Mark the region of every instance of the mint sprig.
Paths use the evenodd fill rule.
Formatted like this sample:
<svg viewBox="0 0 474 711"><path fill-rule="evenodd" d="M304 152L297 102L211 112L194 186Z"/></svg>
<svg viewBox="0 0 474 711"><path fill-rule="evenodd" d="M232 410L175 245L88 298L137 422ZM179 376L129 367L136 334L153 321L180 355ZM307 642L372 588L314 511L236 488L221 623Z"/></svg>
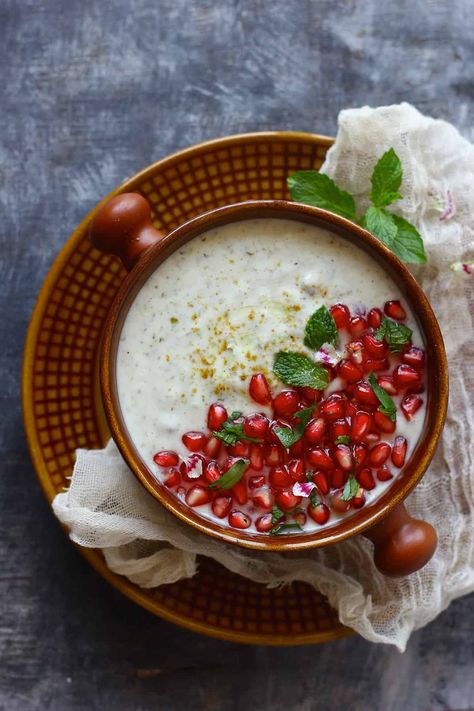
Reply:
<svg viewBox="0 0 474 711"><path fill-rule="evenodd" d="M217 487L221 489L230 489L240 481L248 465L248 460L243 459L239 459L220 477L215 481L209 485L210 489Z"/></svg>
<svg viewBox="0 0 474 711"><path fill-rule="evenodd" d="M291 530L297 530L302 531L303 529L299 523L295 522L286 523L278 524L270 530L270 535L277 535L286 531Z"/></svg>
<svg viewBox="0 0 474 711"><path fill-rule="evenodd" d="M287 427L274 427L273 431L283 445L287 450L294 444L300 440L303 437L306 426L311 418L314 410L314 405L296 412L292 418L298 421L293 430Z"/></svg>
<svg viewBox="0 0 474 711"><path fill-rule="evenodd" d="M220 440L227 446L232 446L238 441L244 440L258 443L262 441L260 439L251 437L246 435L243 430L243 422L234 422L241 416L241 412L235 411L237 412L232 412L228 419L222 424L220 430L213 431L213 435Z"/></svg>
<svg viewBox="0 0 474 711"><path fill-rule="evenodd" d="M337 437L336 438L334 443L337 445L340 444L344 444L349 445L351 444L351 440L350 436L346 435L341 435Z"/></svg>
<svg viewBox="0 0 474 711"><path fill-rule="evenodd" d="M367 378L372 388L380 403L379 410L395 423L396 420L396 407L393 401L384 389L379 385L375 375L372 371Z"/></svg>
<svg viewBox="0 0 474 711"><path fill-rule="evenodd" d="M273 368L274 373L280 380L286 384L298 387L310 387L317 390L323 390L329 384L329 376L327 370L321 365L314 362L306 355L296 352L279 351L275 357Z"/></svg>
<svg viewBox="0 0 474 711"><path fill-rule="evenodd" d="M385 208L402 197L399 192L403 175L402 165L394 149L390 148L379 160L373 170L371 181L372 189L369 196L372 204L361 218L357 219L354 199L350 194L343 190L329 177L316 171L299 171L288 177L287 182L292 199L301 202L331 211L353 221L357 221L376 236L403 261L407 263L425 263L427 260L422 239L416 227L403 218L388 212Z"/></svg>
<svg viewBox="0 0 474 711"><path fill-rule="evenodd" d="M359 484L355 478L353 474L351 474L348 479L344 487L341 497L341 501L349 501L357 495L359 488Z"/></svg>
<svg viewBox="0 0 474 711"><path fill-rule="evenodd" d="M323 305L313 313L307 322L305 329L304 342L307 347L314 350L319 350L323 344L328 343L336 346L338 342L338 334L336 325L332 315L327 307Z"/></svg>
<svg viewBox="0 0 474 711"><path fill-rule="evenodd" d="M402 351L404 345L410 341L413 332L410 328L387 317L384 317L379 327L374 334L375 338L380 341L385 340L389 347L390 351L397 353Z"/></svg>

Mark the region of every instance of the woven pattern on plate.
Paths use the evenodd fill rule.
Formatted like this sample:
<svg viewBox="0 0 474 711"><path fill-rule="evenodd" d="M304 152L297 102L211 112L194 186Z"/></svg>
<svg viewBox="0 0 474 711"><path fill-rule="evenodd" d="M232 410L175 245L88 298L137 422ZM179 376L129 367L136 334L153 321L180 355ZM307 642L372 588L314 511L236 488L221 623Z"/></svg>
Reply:
<svg viewBox="0 0 474 711"><path fill-rule="evenodd" d="M25 353L23 380L24 418L31 453L40 481L49 501L65 486L74 463L75 448L100 448L109 437L101 405L97 374L97 356L102 326L112 300L125 274L116 258L100 254L91 247L86 234L90 216L79 227L59 255L41 291L30 326ZM266 133L231 137L199 145L158 162L122 185L113 194L132 190L140 192L152 203L154 224L160 229L168 231L194 216L215 207L248 199L287 198L286 178L293 170L319 168L331 143L330 139L307 134L285 133ZM194 578L153 590L144 590L108 570L99 551L82 550L87 559L106 579L132 599L156 614L193 630L236 641L272 644L290 644L324 641L346 633L324 597L305 584L296 584L281 590L271 590L229 572L213 561L201 560L199 573Z"/></svg>

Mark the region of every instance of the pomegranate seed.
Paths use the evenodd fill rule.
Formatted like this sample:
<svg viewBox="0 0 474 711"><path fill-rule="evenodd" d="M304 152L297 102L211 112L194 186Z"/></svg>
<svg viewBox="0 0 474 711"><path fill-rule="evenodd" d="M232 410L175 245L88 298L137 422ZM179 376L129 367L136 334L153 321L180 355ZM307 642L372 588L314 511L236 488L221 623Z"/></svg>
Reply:
<svg viewBox="0 0 474 711"><path fill-rule="evenodd" d="M309 515L313 521L320 525L324 525L329 519L330 515L330 511L327 505L321 502L320 502L314 506L310 504L307 510Z"/></svg>
<svg viewBox="0 0 474 711"><path fill-rule="evenodd" d="M222 441L212 435L208 440L205 446L204 451L208 457L216 459L220 453L222 445Z"/></svg>
<svg viewBox="0 0 474 711"><path fill-rule="evenodd" d="M369 432L364 438L364 443L369 446L372 446L376 444L380 439L380 434L377 432Z"/></svg>
<svg viewBox="0 0 474 711"><path fill-rule="evenodd" d="M345 471L349 471L353 468L352 454L351 450L349 446L345 444L340 444L335 447L334 451L333 456L335 460L341 469Z"/></svg>
<svg viewBox="0 0 474 711"><path fill-rule="evenodd" d="M360 468L364 462L366 458L368 450L367 445L363 443L356 443L353 447L353 455L356 467L356 468Z"/></svg>
<svg viewBox="0 0 474 711"><path fill-rule="evenodd" d="M419 372L410 366L405 364L400 364L394 371L393 375L396 386L400 389L419 385L421 381L421 376Z"/></svg>
<svg viewBox="0 0 474 711"><path fill-rule="evenodd" d="M387 316L391 318L396 320L401 321L406 319L406 314L405 310L401 304L399 300L392 300L386 302L384 306L384 311Z"/></svg>
<svg viewBox="0 0 474 711"><path fill-rule="evenodd" d="M248 499L248 495L246 482L243 480L238 481L232 488L232 493L238 504L243 505L247 503Z"/></svg>
<svg viewBox="0 0 474 711"><path fill-rule="evenodd" d="M356 400L364 405L375 406L379 404L378 399L369 383L363 381L359 381L355 386L353 394Z"/></svg>
<svg viewBox="0 0 474 711"><path fill-rule="evenodd" d="M253 494L252 499L253 504L263 510L271 510L273 503L273 499L270 491L268 487L266 487L259 490Z"/></svg>
<svg viewBox="0 0 474 711"><path fill-rule="evenodd" d="M331 431L332 429L332 437L334 440L339 437L349 436L350 430L350 426L346 419L336 419L332 424Z"/></svg>
<svg viewBox="0 0 474 711"><path fill-rule="evenodd" d="M344 501L342 498L343 494L343 490L339 488L339 490L333 493L331 497L331 503L332 507L336 512L343 513L347 511L350 507L350 501Z"/></svg>
<svg viewBox="0 0 474 711"><path fill-rule="evenodd" d="M396 422L392 421L388 416L379 411L376 411L373 418L375 426L380 432L389 433L389 434L394 432L396 427Z"/></svg>
<svg viewBox="0 0 474 711"><path fill-rule="evenodd" d="M169 488L173 488L179 484L181 479L179 470L173 467L169 472L164 481L165 486Z"/></svg>
<svg viewBox="0 0 474 711"><path fill-rule="evenodd" d="M423 400L418 395L412 394L406 394L402 400L401 405L401 409L404 415L407 420L411 420L414 415L419 409L423 403Z"/></svg>
<svg viewBox="0 0 474 711"><path fill-rule="evenodd" d="M357 365L362 365L367 355L364 347L362 341L356 340L350 342L346 347L347 352L349 353L349 357L351 361Z"/></svg>
<svg viewBox="0 0 474 711"><path fill-rule="evenodd" d="M305 465L303 460L298 458L290 460L288 464L288 471L291 478L294 481L300 482L305 481Z"/></svg>
<svg viewBox="0 0 474 711"><path fill-rule="evenodd" d="M379 375L377 378L379 385L390 395L394 395L398 394L398 390L395 385L393 377L388 375Z"/></svg>
<svg viewBox="0 0 474 711"><path fill-rule="evenodd" d="M273 420L270 424L265 437L266 441L273 444L280 444L280 440L275 431L276 428L280 428L287 429L291 431L291 427L287 422L280 420Z"/></svg>
<svg viewBox="0 0 474 711"><path fill-rule="evenodd" d="M334 464L332 460L328 454L320 447L315 447L308 450L307 455L309 463L313 466L317 468L326 469L330 469L334 468Z"/></svg>
<svg viewBox="0 0 474 711"><path fill-rule="evenodd" d="M263 475L257 475L255 476L249 477L248 484L249 488L254 489L259 488L265 484L265 476Z"/></svg>
<svg viewBox="0 0 474 711"><path fill-rule="evenodd" d="M246 529L250 526L252 521L250 517L246 514L238 510L234 510L230 512L228 519L230 525L235 528L240 529Z"/></svg>
<svg viewBox="0 0 474 711"><path fill-rule="evenodd" d="M359 408L357 403L352 400L347 402L346 407L346 417L350 418L351 422L355 416L355 415Z"/></svg>
<svg viewBox="0 0 474 711"><path fill-rule="evenodd" d="M325 429L326 429L326 424L325 420L321 417L310 420L306 428L304 437L306 442L310 444L315 444L322 441Z"/></svg>
<svg viewBox="0 0 474 711"><path fill-rule="evenodd" d="M206 463L205 459L202 455L198 454L191 454L188 459L186 463L186 461L181 462L179 469L181 474L185 480L197 482L195 481L200 478Z"/></svg>
<svg viewBox="0 0 474 711"><path fill-rule="evenodd" d="M377 479L382 482L387 481L393 478L393 476L387 466L383 466L377 470Z"/></svg>
<svg viewBox="0 0 474 711"><path fill-rule="evenodd" d="M305 513L301 511L298 511L293 514L294 521L300 525L303 528L306 523L307 518Z"/></svg>
<svg viewBox="0 0 474 711"><path fill-rule="evenodd" d="M319 398L321 394L321 391L308 387L302 387L298 389L302 398L309 404L316 402Z"/></svg>
<svg viewBox="0 0 474 711"><path fill-rule="evenodd" d="M337 329L341 330L344 329L348 330L350 323L350 312L348 307L344 304L338 304L340 303L334 305L330 308L330 312L336 324Z"/></svg>
<svg viewBox="0 0 474 711"><path fill-rule="evenodd" d="M264 461L264 451L262 446L257 444L250 444L250 452L249 456L251 468L256 471L260 471L263 467Z"/></svg>
<svg viewBox="0 0 474 711"><path fill-rule="evenodd" d="M327 474L330 478L331 485L330 488L334 489L338 489L344 486L346 482L347 478L347 473L340 469L334 469Z"/></svg>
<svg viewBox="0 0 474 711"><path fill-rule="evenodd" d="M391 446L386 442L380 442L373 447L369 454L368 462L371 466L375 466L379 467L384 464L390 455L391 450Z"/></svg>
<svg viewBox="0 0 474 711"><path fill-rule="evenodd" d="M389 368L389 363L387 358L378 359L368 358L364 364L364 368L365 372L378 372L386 370Z"/></svg>
<svg viewBox="0 0 474 711"><path fill-rule="evenodd" d="M328 478L326 472L320 471L316 471L313 476L313 481L317 487L321 494L325 495L329 493L329 485Z"/></svg>
<svg viewBox="0 0 474 711"><path fill-rule="evenodd" d="M162 450L154 455L153 459L156 464L161 467L172 467L177 466L179 462L179 458L177 453L173 451L167 450Z"/></svg>
<svg viewBox="0 0 474 711"><path fill-rule="evenodd" d="M351 427L351 438L355 441L363 439L370 430L372 426L372 416L368 413L362 410L357 410L352 420Z"/></svg>
<svg viewBox="0 0 474 711"><path fill-rule="evenodd" d="M367 320L368 324L371 328L376 329L380 327L382 320L383 315L381 310L378 308L373 308L368 312L367 316Z"/></svg>
<svg viewBox="0 0 474 711"><path fill-rule="evenodd" d="M401 468L404 464L407 450L407 440L402 436L397 436L394 440L392 447L392 451L391 458L392 462L397 468Z"/></svg>
<svg viewBox="0 0 474 711"><path fill-rule="evenodd" d="M182 439L183 444L185 445L187 449L193 452L197 452L202 451L207 441L207 438L205 434L201 432L191 431L183 434Z"/></svg>
<svg viewBox="0 0 474 711"><path fill-rule="evenodd" d="M293 482L293 480L289 472L287 467L283 465L272 467L269 472L269 481L271 485L275 488L283 488L291 486Z"/></svg>
<svg viewBox="0 0 474 711"><path fill-rule="evenodd" d="M376 359L381 359L385 357L388 351L388 345L384 341L380 341L376 339L374 335L367 333L362 340L365 347L369 355Z"/></svg>
<svg viewBox="0 0 474 711"><path fill-rule="evenodd" d="M267 381L264 375L260 373L259 374L255 374L251 377L249 385L249 394L252 399L259 404L266 405L271 402L271 392Z"/></svg>
<svg viewBox="0 0 474 711"><path fill-rule="evenodd" d="M245 418L243 425L243 430L245 434L249 437L258 438L264 438L269 426L269 422L268 418L264 415L260 413L256 413Z"/></svg>
<svg viewBox="0 0 474 711"><path fill-rule="evenodd" d="M288 511L293 509L301 503L302 498L293 494L291 491L285 490L280 490L276 492L275 501L278 507L284 511Z"/></svg>
<svg viewBox="0 0 474 711"><path fill-rule="evenodd" d="M206 488L200 485L195 485L189 489L186 493L185 499L187 504L192 507L196 507L208 503L211 499L211 492Z"/></svg>
<svg viewBox="0 0 474 711"><path fill-rule="evenodd" d="M411 346L402 354L401 359L404 363L409 365L414 368L419 369L423 369L425 362L425 354L423 350L414 346Z"/></svg>
<svg viewBox="0 0 474 711"><path fill-rule="evenodd" d="M216 481L216 480L220 478L221 474L220 468L216 461L212 460L207 463L204 469L204 477L208 483L212 483Z"/></svg>
<svg viewBox="0 0 474 711"><path fill-rule="evenodd" d="M351 504L352 508L356 509L360 509L364 506L366 502L366 498L364 492L363 494L363 489L360 488L359 491L355 497L351 500Z"/></svg>
<svg viewBox="0 0 474 711"><path fill-rule="evenodd" d="M355 363L350 360L344 359L339 362L336 368L337 373L339 377L340 377L348 382L355 382L361 379L363 375L362 369Z"/></svg>
<svg viewBox="0 0 474 711"><path fill-rule="evenodd" d="M374 478L370 469L369 468L365 468L357 473L357 480L362 487L366 490L371 490L375 488L376 484Z"/></svg>
<svg viewBox="0 0 474 711"><path fill-rule="evenodd" d="M350 319L350 325L349 329L352 336L356 336L356 337L361 335L366 331L367 327L367 322L365 318L361 316L355 316Z"/></svg>
<svg viewBox="0 0 474 711"><path fill-rule="evenodd" d="M292 445L291 446L288 450L292 457L301 457L303 454L303 441L304 440L300 439Z"/></svg>
<svg viewBox="0 0 474 711"><path fill-rule="evenodd" d="M228 414L226 408L222 404L218 403L214 403L209 406L207 421L208 428L211 430L218 430L221 426L228 418Z"/></svg>
<svg viewBox="0 0 474 711"><path fill-rule="evenodd" d="M250 446L248 441L239 441L232 445L227 447L227 451L231 456L239 458L247 458L249 454Z"/></svg>
<svg viewBox="0 0 474 711"><path fill-rule="evenodd" d="M330 395L326 401L322 403L321 408L321 414L326 420L331 421L338 419L344 418L345 414L346 401L345 398L340 397L335 394Z"/></svg>
<svg viewBox="0 0 474 711"><path fill-rule="evenodd" d="M284 390L275 397L273 401L273 409L276 415L282 417L290 419L298 409L299 403L299 398L298 393L294 390Z"/></svg>
<svg viewBox="0 0 474 711"><path fill-rule="evenodd" d="M274 444L264 445L264 457L265 463L269 466L275 466L283 462L284 454L281 446Z"/></svg>
<svg viewBox="0 0 474 711"><path fill-rule="evenodd" d="M232 497L226 496L218 496L212 503L212 510L215 515L219 518L223 518L227 517L231 507L232 503Z"/></svg>
<svg viewBox="0 0 474 711"><path fill-rule="evenodd" d="M272 513L268 513L259 517L255 522L255 526L257 530L262 533L268 532L273 528L272 517Z"/></svg>

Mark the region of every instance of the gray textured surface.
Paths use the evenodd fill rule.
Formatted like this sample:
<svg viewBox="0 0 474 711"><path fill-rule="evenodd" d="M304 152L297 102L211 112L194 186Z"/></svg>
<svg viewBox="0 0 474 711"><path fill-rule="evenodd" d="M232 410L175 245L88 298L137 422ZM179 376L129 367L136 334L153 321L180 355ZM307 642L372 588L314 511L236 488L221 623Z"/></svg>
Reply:
<svg viewBox="0 0 474 711"><path fill-rule="evenodd" d="M99 199L129 174L179 147L227 133L283 127L334 134L338 110L346 106L411 101L425 112L449 119L471 138L474 85L472 78L474 4L469 0L425 0L323 0L137 0L0 0L1 136L2 269L0 291L6 305L0 325L2 391L1 428L0 708L9 711L89 709L234 710L261 708L276 711L324 709L431 711L474 708L474 626L473 597L457 601L429 627L413 635L405 655L351 638L320 647L285 649L246 648L193 635L150 616L113 591L89 568L59 531L35 480L23 437L19 406L20 364L24 335L36 294L53 258L73 228Z"/></svg>

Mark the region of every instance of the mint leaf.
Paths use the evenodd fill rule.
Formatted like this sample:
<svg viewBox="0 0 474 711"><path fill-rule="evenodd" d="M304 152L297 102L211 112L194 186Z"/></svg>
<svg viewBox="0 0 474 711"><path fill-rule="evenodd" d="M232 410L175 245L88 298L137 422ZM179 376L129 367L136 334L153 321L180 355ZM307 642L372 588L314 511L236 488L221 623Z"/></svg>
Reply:
<svg viewBox="0 0 474 711"><path fill-rule="evenodd" d="M400 216L392 215L395 224L397 228L397 232L394 238L392 247L391 248L402 261L409 264L426 263L427 259L422 238L416 228L409 222Z"/></svg>
<svg viewBox="0 0 474 711"><path fill-rule="evenodd" d="M241 416L241 412L235 411L237 412L232 412L228 419L223 423L218 431L213 431L213 435L220 440L223 441L226 446L231 446L235 445L237 441L244 440L258 443L262 441L260 439L247 436L243 430L243 422L234 422Z"/></svg>
<svg viewBox="0 0 474 711"><path fill-rule="evenodd" d="M359 485L353 474L351 474L348 479L344 487L343 492L341 496L341 501L349 501L357 495L359 489Z"/></svg>
<svg viewBox="0 0 474 711"><path fill-rule="evenodd" d="M347 435L343 435L336 437L335 442L336 446L338 444L345 444L350 445L351 443L351 438Z"/></svg>
<svg viewBox="0 0 474 711"><path fill-rule="evenodd" d="M303 529L299 523L294 522L292 523L286 523L278 524L270 530L270 535L277 535L283 532L294 529L302 531Z"/></svg>
<svg viewBox="0 0 474 711"><path fill-rule="evenodd" d="M372 189L369 198L376 207L384 207L403 197L398 192L401 184L403 172L400 160L393 148L390 148L379 160L374 168L371 179Z"/></svg>
<svg viewBox="0 0 474 711"><path fill-rule="evenodd" d="M379 410L394 422L396 421L396 406L390 397L383 388L379 385L375 375L372 371L367 378L376 396L381 404Z"/></svg>
<svg viewBox="0 0 474 711"><path fill-rule="evenodd" d="M333 180L328 176L313 170L299 171L288 177L287 182L290 193L293 200L315 206L335 213L350 220L355 220L356 216L356 211L354 199L350 194L339 188Z"/></svg>
<svg viewBox="0 0 474 711"><path fill-rule="evenodd" d="M293 430L286 427L274 427L273 431L277 436L285 448L288 449L294 444L302 438L307 424L311 418L314 410L314 405L296 412L292 418L298 420L298 423Z"/></svg>
<svg viewBox="0 0 474 711"><path fill-rule="evenodd" d="M389 318L384 316L380 327L375 331L374 336L381 342L385 337L385 339L391 351L395 353L403 351L403 346L410 340L413 332L410 328Z"/></svg>
<svg viewBox="0 0 474 711"><path fill-rule="evenodd" d="M279 520L285 516L284 512L276 506L273 506L272 509L271 514L272 512L272 517L271 521L272 525L276 524Z"/></svg>
<svg viewBox="0 0 474 711"><path fill-rule="evenodd" d="M313 313L307 322L305 329L304 343L309 349L319 350L324 343L330 343L336 347L338 340L338 334L336 325L332 315L327 307L323 305Z"/></svg>
<svg viewBox="0 0 474 711"><path fill-rule="evenodd" d="M229 489L239 482L243 475L248 465L248 460L239 459L218 479L209 485L209 488L213 488L218 487L222 489Z"/></svg>
<svg viewBox="0 0 474 711"><path fill-rule="evenodd" d="M321 365L314 362L307 356L297 352L293 352L279 351L275 357L273 368L273 372L280 380L286 384L298 387L310 387L317 390L322 390L329 384L329 378L327 370Z"/></svg>
<svg viewBox="0 0 474 711"><path fill-rule="evenodd" d="M362 219L362 225L369 231L376 236L393 251L395 251L393 246L397 231L397 227L394 220L394 216L389 213L385 210L381 208L371 206L367 210Z"/></svg>
<svg viewBox="0 0 474 711"><path fill-rule="evenodd" d="M321 503L320 500L317 495L315 490L313 489L310 493L309 498L311 506L314 507Z"/></svg>

